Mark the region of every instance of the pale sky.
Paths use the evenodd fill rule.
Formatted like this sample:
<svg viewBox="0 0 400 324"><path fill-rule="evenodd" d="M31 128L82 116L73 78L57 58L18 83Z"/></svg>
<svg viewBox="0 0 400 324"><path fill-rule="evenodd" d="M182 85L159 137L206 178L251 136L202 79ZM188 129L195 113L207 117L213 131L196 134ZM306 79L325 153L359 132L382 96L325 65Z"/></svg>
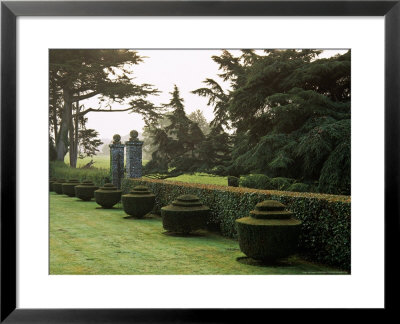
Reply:
<svg viewBox="0 0 400 324"><path fill-rule="evenodd" d="M154 96L147 98L156 105L169 102L171 97L170 92L173 91L174 83L179 87L181 97L184 99L185 110L188 115L195 110L200 109L208 121L213 120L213 108L206 105L208 99L190 93L194 90L204 86L203 81L207 78L211 78L215 80L227 90L230 83L225 83L219 78L217 74L222 72L218 70L218 65L210 57L214 55L220 55L221 50L138 50L138 55L147 57L143 62L133 68L136 83L148 83L153 85L161 92L158 96ZM93 128L99 132L99 137L111 139L113 135L117 133L122 136L127 135L133 128L141 133L144 123L140 115L126 112L117 112L113 113L103 112L91 112L86 115L88 118L87 128ZM97 98L92 98L79 102L87 108L100 108ZM319 57L329 57L338 53L343 54L348 50L325 50ZM240 51L236 50L229 50L234 56L240 55ZM116 109L123 107L119 104L113 104L112 107Z"/></svg>

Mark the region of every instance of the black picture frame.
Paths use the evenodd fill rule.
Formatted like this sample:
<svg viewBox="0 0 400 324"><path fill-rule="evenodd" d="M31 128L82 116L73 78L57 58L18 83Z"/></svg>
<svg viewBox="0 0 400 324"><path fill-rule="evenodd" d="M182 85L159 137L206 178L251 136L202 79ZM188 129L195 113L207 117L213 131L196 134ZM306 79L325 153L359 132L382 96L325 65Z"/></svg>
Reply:
<svg viewBox="0 0 400 324"><path fill-rule="evenodd" d="M98 1L67 2L53 1L5 1L1 3L1 188L1 322L10 323L84 323L177 322L187 323L210 322L234 322L242 315L250 315L255 319L264 310L229 310L217 309L211 310L165 309L16 309L16 176L16 22L17 16L384 16L385 20L385 250L385 310L396 308L395 299L388 298L396 291L398 281L394 266L390 268L389 246L398 246L399 222L399 148L400 51L400 0L395 1L130 1L126 2Z"/></svg>

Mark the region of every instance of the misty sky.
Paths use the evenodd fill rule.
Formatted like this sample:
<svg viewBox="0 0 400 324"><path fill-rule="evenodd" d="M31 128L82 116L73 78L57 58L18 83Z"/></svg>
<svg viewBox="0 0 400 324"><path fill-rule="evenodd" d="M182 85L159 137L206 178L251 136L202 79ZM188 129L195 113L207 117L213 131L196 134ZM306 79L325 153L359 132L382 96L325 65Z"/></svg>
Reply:
<svg viewBox="0 0 400 324"><path fill-rule="evenodd" d="M227 90L229 87L229 83L224 83L218 75L221 71L218 70L218 65L210 57L214 55L220 55L221 50L138 50L138 55L147 57L142 63L134 66L135 83L148 83L154 85L161 93L157 96L148 97L155 105L169 102L171 97L170 92L172 92L174 84L178 86L181 96L184 100L185 110L187 115L197 109L201 110L208 121L213 120L213 111L212 107L207 106L207 99L190 93L191 91L204 86L203 81L207 78L212 78L218 82ZM134 113L122 112L108 113L110 112L91 112L87 114L88 119L87 128L93 128L99 132L99 137L111 139L113 135L117 133L122 136L127 135L133 128L141 133L144 123L140 115ZM79 102L87 108L100 108L97 97ZM326 50L319 57L329 57L338 53L343 54L348 50ZM234 56L240 55L240 51L236 50L229 50ZM126 107L116 103L111 106L116 109Z"/></svg>

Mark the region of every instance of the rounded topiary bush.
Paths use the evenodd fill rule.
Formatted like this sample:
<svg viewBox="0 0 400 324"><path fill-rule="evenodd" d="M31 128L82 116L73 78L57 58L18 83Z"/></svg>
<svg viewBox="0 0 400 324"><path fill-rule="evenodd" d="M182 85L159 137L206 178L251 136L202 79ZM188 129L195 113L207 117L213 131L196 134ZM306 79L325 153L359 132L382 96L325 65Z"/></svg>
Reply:
<svg viewBox="0 0 400 324"><path fill-rule="evenodd" d="M52 187L55 193L56 192L58 194L63 194L62 188L62 184L66 182L66 180L64 179L58 179L57 181L53 183Z"/></svg>
<svg viewBox="0 0 400 324"><path fill-rule="evenodd" d="M258 260L269 262L286 257L295 252L297 248L300 229L301 221L292 218L293 213L284 210L286 206L277 201L267 200L256 205L256 209L250 212L250 216L236 220L238 232L240 250L249 257Z"/></svg>
<svg viewBox="0 0 400 324"><path fill-rule="evenodd" d="M309 192L310 190L310 186L306 184L302 183L293 183L288 189L288 191L297 192Z"/></svg>
<svg viewBox="0 0 400 324"><path fill-rule="evenodd" d="M198 197L193 195L182 195L172 202L172 204L161 208L163 227L168 231L185 234L195 230L201 229L205 227L209 213L209 207L202 205Z"/></svg>
<svg viewBox="0 0 400 324"><path fill-rule="evenodd" d="M80 199L86 201L90 201L93 197L94 199L94 191L98 189L99 187L94 185L92 181L83 181L82 184L75 186L74 191L75 189L75 196Z"/></svg>
<svg viewBox="0 0 400 324"><path fill-rule="evenodd" d="M111 208L121 200L121 197L122 191L120 190L112 184L111 183L107 183L102 187L94 192L95 199L96 203L103 207L104 208Z"/></svg>
<svg viewBox="0 0 400 324"><path fill-rule="evenodd" d="M282 177L271 178L271 184L274 190L287 190L291 185L294 181L294 179L293 179Z"/></svg>
<svg viewBox="0 0 400 324"><path fill-rule="evenodd" d="M79 180L75 179L72 179L67 182L62 184L62 190L63 194L67 195L70 197L75 197L75 189L74 191L75 186L80 185Z"/></svg>
<svg viewBox="0 0 400 324"><path fill-rule="evenodd" d="M143 186L136 186L130 193L122 196L122 203L124 211L129 215L139 218L143 217L153 209L155 202L155 195L150 192L147 187Z"/></svg>
<svg viewBox="0 0 400 324"><path fill-rule="evenodd" d="M249 188L260 189L270 190L274 188L271 182L271 177L270 179L267 175L261 174L250 174L252 175L245 176L240 178L240 186Z"/></svg>
<svg viewBox="0 0 400 324"><path fill-rule="evenodd" d="M239 185L239 178L234 176L228 176L227 178L228 182L228 186L238 187Z"/></svg>
<svg viewBox="0 0 400 324"><path fill-rule="evenodd" d="M52 177L49 181L49 191L54 191L53 186L53 182L54 184L57 180L56 178Z"/></svg>

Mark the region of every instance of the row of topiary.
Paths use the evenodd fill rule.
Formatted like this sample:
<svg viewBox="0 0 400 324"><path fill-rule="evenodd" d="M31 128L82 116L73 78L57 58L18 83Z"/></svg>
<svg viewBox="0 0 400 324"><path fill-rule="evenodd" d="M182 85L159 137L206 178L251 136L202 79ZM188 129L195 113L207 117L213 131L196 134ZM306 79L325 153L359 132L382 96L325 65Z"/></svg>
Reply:
<svg viewBox="0 0 400 324"><path fill-rule="evenodd" d="M124 211L128 214L140 218L152 210L154 205L155 196L148 191L146 187L138 186L132 190L130 194L122 195L122 191L117 189L112 183L106 183L102 188L95 185L90 181L84 181L81 183L76 179L67 180L51 178L49 185L49 190L57 193L66 195L70 197L76 197L85 201L90 201L93 197L97 203L104 208L108 209L113 207L122 200Z"/></svg>
<svg viewBox="0 0 400 324"><path fill-rule="evenodd" d="M128 194L122 195L122 191L117 188L110 182L99 188L90 181L85 181L81 183L76 179L72 179L68 181L64 179L59 179L51 178L50 183L49 190L57 193L66 195L70 197L76 197L85 201L89 201L93 198L102 207L107 209L111 208L121 201L124 210L127 214L137 218L142 218L148 213L153 210L155 202L155 195L150 192L146 186L136 186ZM209 208L202 205L197 196L188 195L184 195L179 197L169 205L162 208L163 223L163 227L167 230L186 234L192 231L206 227L205 226Z"/></svg>
<svg viewBox="0 0 400 324"><path fill-rule="evenodd" d="M238 239L238 228L236 220L247 216L257 203L267 200L277 200L288 207L302 223L299 240L299 248L302 254L311 260L340 267L346 270L350 270L351 252L351 201L350 196L331 195L323 194L261 190L245 188L176 182L142 178L140 179L123 179L122 184L122 192L128 192L137 185L146 185L156 196L154 213L161 213L161 208L181 195L188 194L198 196L203 203L211 208L207 223L207 228L218 231L224 236Z"/></svg>
<svg viewBox="0 0 400 324"><path fill-rule="evenodd" d="M239 244L241 251L253 259L271 262L288 256L296 250L301 222L293 218L293 213L284 210L286 206L276 201L265 201L256 205L256 209L250 212L250 217L241 218L237 220L239 235ZM104 208L111 208L122 199L123 208L126 213L140 219L153 209L156 197L144 186L136 186L129 194L121 195L122 191L111 184L105 184L100 190L89 181L80 184L78 180L72 179L67 182L63 179L57 180L53 178L50 182L50 190L87 201L94 197L97 203ZM171 232L187 234L192 231L205 228L210 209L201 203L198 197L191 195L181 195L169 205L161 208L162 221L164 229Z"/></svg>
<svg viewBox="0 0 400 324"><path fill-rule="evenodd" d="M249 174L251 175L241 176L240 178L232 176L228 176L228 185L236 187L240 186L242 187L258 189L267 190L275 190L297 192L318 192L318 184L314 183L302 183L290 178L280 177L271 178L264 174Z"/></svg>

